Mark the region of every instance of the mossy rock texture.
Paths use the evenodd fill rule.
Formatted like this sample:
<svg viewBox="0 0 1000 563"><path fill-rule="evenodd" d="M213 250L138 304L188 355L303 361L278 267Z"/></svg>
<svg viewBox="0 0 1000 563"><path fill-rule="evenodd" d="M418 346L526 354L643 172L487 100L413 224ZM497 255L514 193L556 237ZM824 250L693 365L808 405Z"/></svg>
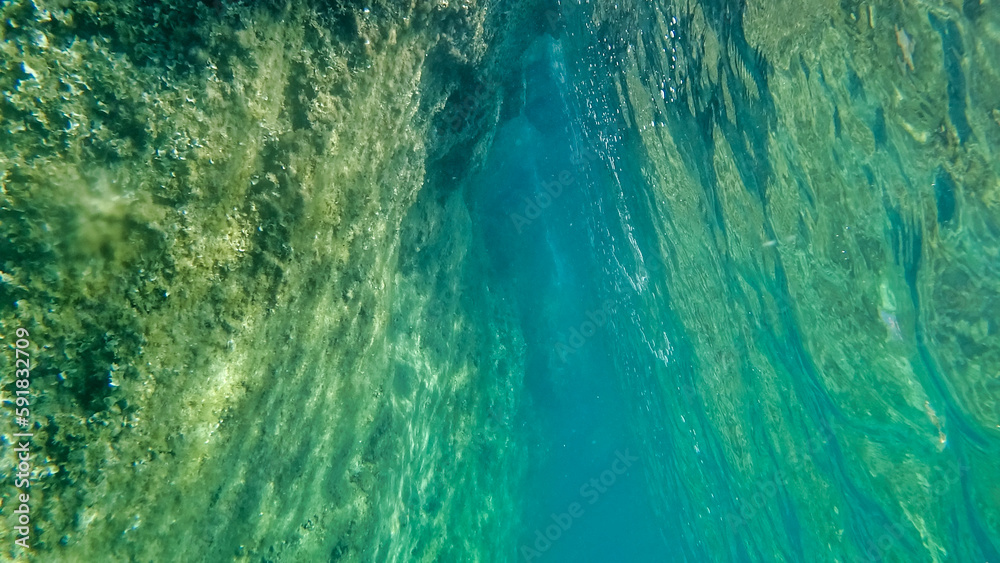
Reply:
<svg viewBox="0 0 1000 563"><path fill-rule="evenodd" d="M520 471L513 459L487 464L514 445L509 431L519 335L503 303L481 279L485 264L470 258L477 243L460 192L432 187L426 178L459 163L473 167L500 111L494 79L472 72L518 42L486 51L512 13L510 6L469 2L106 2L15 0L0 6L0 118L6 132L0 139L0 331L7 345L18 327L31 332L33 462L31 551L14 548L12 527L3 526L3 557L61 561L328 560L479 560L484 545L453 538L485 536L499 546L516 525L498 516L513 511L501 494L484 506L473 491L510 489ZM12 523L14 421L5 407L3 518ZM13 356L3 355L5 397L13 395ZM444 529L460 512L478 529ZM456 91L471 84L487 84L473 98ZM465 491L448 485L457 481L472 483Z"/></svg>

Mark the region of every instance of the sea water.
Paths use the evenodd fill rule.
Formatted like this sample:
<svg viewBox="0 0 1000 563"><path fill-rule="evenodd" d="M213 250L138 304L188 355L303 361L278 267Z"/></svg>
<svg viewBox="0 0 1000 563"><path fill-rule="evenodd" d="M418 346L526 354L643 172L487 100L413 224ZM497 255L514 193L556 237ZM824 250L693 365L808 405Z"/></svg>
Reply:
<svg viewBox="0 0 1000 563"><path fill-rule="evenodd" d="M0 5L0 233L0 308L3 381L0 558L13 561L829 562L1000 561L1000 335L1000 103L1000 12L989 2L644 1L260 2L11 0ZM14 414L13 379L28 382L29 415ZM18 373L25 353L31 357L31 379Z"/></svg>
<svg viewBox="0 0 1000 563"><path fill-rule="evenodd" d="M526 345L525 389L531 432L525 437L530 464L522 493L522 531L518 538L518 557L528 560L570 561L597 560L654 561L666 556L666 547L655 522L652 506L644 492L645 482L635 437L629 430L629 404L623 396L610 342L616 320L625 306L606 292L608 283L594 247L599 226L594 224L593 201L601 193L599 167L593 148L584 142L560 44L547 35L533 43L523 63L524 110L499 130L475 192L473 202L500 283L507 284L519 305L519 317Z"/></svg>

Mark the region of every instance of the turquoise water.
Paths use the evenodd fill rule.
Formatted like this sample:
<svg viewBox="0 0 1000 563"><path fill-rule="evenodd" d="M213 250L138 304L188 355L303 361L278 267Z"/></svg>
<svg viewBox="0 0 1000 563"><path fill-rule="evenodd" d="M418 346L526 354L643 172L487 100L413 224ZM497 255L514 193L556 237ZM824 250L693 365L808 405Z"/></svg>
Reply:
<svg viewBox="0 0 1000 563"><path fill-rule="evenodd" d="M11 0L0 4L0 336L4 341L0 446L0 561L498 562L1000 562L1000 96L1000 12L992 2L657 1L263 2ZM30 416L14 415L16 359L31 355ZM32 433L28 485L17 479L21 435Z"/></svg>
<svg viewBox="0 0 1000 563"><path fill-rule="evenodd" d="M524 110L499 130L472 199L496 273L496 283L506 287L517 301L526 350L524 389L530 410L523 415L533 430L526 437L529 463L522 503L524 531L520 534L518 552L526 560L578 561L583 560L661 560L669 552L654 520L653 507L646 496L635 437L629 430L629 403L622 393L610 334L628 303L616 303L608 292L610 279L595 251L599 238L593 223L596 199L602 192L599 163L592 147L584 144L560 44L545 37L532 45L524 63Z"/></svg>

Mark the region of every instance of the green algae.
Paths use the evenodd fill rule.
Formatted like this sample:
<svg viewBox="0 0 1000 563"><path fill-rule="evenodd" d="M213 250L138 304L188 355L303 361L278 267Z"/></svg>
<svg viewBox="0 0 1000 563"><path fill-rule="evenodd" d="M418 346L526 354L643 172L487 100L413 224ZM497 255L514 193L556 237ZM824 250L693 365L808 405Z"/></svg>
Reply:
<svg viewBox="0 0 1000 563"><path fill-rule="evenodd" d="M970 536L998 542L996 482L998 241L1000 117L996 14L976 3L747 2L731 29L722 25L718 4L599 1L545 22L541 6L444 2L6 2L0 9L0 113L6 132L0 139L0 333L27 327L35 344L33 550L20 554L5 526L3 557L45 560L499 560L515 542L522 443L513 430L524 366L522 338L503 290L488 284L480 235L462 199L465 180L483 158L499 120L519 113L520 75L507 62L544 28L562 37L581 95L618 121L589 124L592 139L621 139L632 175L616 187L646 193L658 241L644 260L637 327L615 326L623 358L641 340L658 349L650 374L621 383L633 393L633 424L654 455L642 456L662 525L689 559L934 561L982 558ZM3 488L2 507L9 523L12 488Z"/></svg>
<svg viewBox="0 0 1000 563"><path fill-rule="evenodd" d="M3 532L5 556L67 561L122 560L368 560L374 556L412 560L480 560L485 544L453 541L486 533L497 551L512 532L510 500L500 492L483 505L450 486L454 482L476 483L476 490L506 490L519 473L515 458L487 465L513 446L509 421L516 407L518 329L502 325L510 313L477 278L483 266L466 258L476 243L460 198L442 206L421 191L427 171L453 155L444 142L425 150L432 133L474 153L490 127L490 96L474 99L478 121L457 132L431 129L461 84L438 80L453 63L468 66L484 57L486 9L441 3L297 4L22 2L2 6L1 117L7 132L0 141L3 338L19 326L30 329L35 347L32 551L15 551L9 526ZM427 439L440 428L450 429L448 443ZM430 249L436 253L416 267L407 261ZM451 54L443 61L427 56L436 48ZM454 521L474 523L474 530L447 526ZM12 489L4 487L4 507L10 506Z"/></svg>
<svg viewBox="0 0 1000 563"><path fill-rule="evenodd" d="M660 390L637 399L637 409L668 413L670 428L645 427L647 444L676 444L676 456L652 464L650 489L661 495L664 526L677 532L687 557L702 560L974 560L985 541L997 545L997 496L984 483L996 480L995 446L1000 430L997 406L997 252L998 127L994 93L998 87L996 14L980 9L974 17L953 4L794 2L749 2L738 11L694 3L595 2L590 24L567 28L567 41L578 46L577 73L596 77L580 95L621 110L619 129L636 131L624 160L641 173L622 179L653 195L648 213L657 220L658 248L646 261L659 272L637 309L654 312L634 330L650 336L678 323L684 328L657 342L674 360L657 364L647 384ZM581 46L594 43L621 72L608 74ZM952 53L964 54L959 77L949 63ZM595 136L608 124L592 123ZM619 338L627 350L634 335ZM630 28L624 37L607 30Z"/></svg>

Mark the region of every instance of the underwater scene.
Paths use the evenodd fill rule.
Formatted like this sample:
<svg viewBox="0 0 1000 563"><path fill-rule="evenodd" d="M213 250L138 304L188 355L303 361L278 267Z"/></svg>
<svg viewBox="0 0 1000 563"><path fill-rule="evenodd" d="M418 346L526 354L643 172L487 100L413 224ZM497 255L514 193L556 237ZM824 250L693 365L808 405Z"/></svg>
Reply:
<svg viewBox="0 0 1000 563"><path fill-rule="evenodd" d="M424 562L572 563L941 562L1000 563L1000 4L994 0L1 0L0 22L0 562Z"/></svg>

